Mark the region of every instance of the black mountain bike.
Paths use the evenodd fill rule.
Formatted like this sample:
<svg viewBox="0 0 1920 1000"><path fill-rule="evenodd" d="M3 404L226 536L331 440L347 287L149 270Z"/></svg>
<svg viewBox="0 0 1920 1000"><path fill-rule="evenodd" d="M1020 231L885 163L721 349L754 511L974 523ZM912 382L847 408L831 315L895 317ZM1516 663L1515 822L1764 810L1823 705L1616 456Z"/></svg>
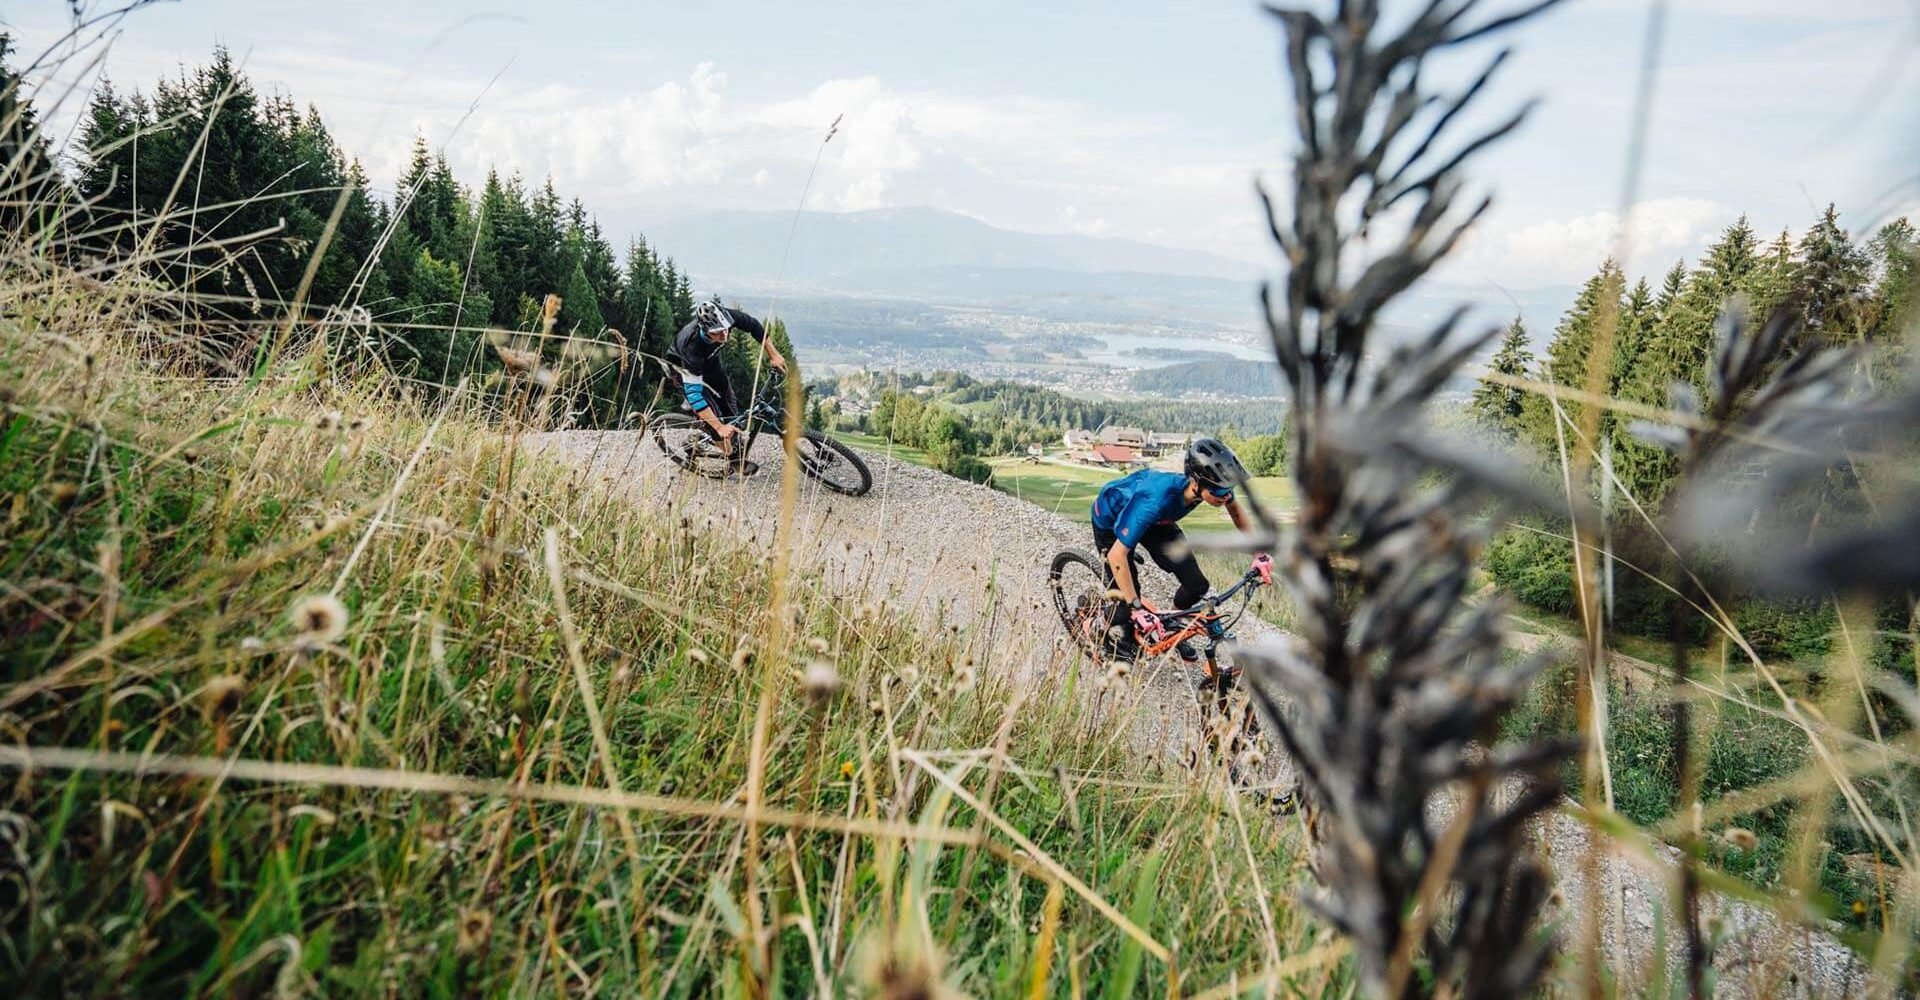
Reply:
<svg viewBox="0 0 1920 1000"><path fill-rule="evenodd" d="M728 456L710 428L696 414L672 411L650 421L651 434L662 452L680 468L708 478L725 478L733 474L752 475L759 467L752 459L754 446L765 430L777 449L785 417L785 379L775 372L750 407L723 421L742 430L733 440L733 454ZM871 490L872 474L855 452L821 432L805 429L797 445L798 469L830 490L850 496L862 496Z"/></svg>

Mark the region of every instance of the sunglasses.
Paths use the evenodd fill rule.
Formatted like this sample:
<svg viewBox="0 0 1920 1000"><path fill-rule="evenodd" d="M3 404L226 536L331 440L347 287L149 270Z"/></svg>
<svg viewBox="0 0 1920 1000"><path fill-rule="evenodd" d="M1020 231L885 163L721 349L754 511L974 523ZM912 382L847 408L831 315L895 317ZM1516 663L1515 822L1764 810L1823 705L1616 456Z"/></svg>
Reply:
<svg viewBox="0 0 1920 1000"><path fill-rule="evenodd" d="M1232 500L1235 492L1230 488L1224 488L1218 489L1210 487L1205 487L1204 492L1209 496L1215 499L1222 500Z"/></svg>

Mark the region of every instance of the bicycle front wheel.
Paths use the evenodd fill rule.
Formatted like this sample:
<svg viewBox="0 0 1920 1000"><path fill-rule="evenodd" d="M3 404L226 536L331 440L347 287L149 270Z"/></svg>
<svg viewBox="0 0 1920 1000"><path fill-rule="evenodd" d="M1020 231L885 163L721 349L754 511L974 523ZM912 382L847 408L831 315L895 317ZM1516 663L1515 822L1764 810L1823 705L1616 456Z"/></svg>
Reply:
<svg viewBox="0 0 1920 1000"><path fill-rule="evenodd" d="M871 472L855 452L840 442L816 431L807 431L795 445L800 470L833 491L850 496L861 496L870 491L872 484Z"/></svg>
<svg viewBox="0 0 1920 1000"><path fill-rule="evenodd" d="M1111 601L1103 567L1092 555L1078 550L1066 550L1055 555L1049 570L1048 581L1055 605L1063 625L1074 642L1090 655L1098 656L1104 653Z"/></svg>

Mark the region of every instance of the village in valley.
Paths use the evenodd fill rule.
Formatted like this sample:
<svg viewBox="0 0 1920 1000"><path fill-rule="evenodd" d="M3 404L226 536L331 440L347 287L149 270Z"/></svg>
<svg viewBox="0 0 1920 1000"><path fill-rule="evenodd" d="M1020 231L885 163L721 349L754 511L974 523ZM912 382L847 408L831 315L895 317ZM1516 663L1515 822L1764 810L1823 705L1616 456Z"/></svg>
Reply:
<svg viewBox="0 0 1920 1000"><path fill-rule="evenodd" d="M1193 435L1187 433L1148 431L1137 427L1108 425L1096 431L1070 429L1064 433L1062 443L1065 451L1059 456L1067 461L1116 469L1129 469L1143 467L1170 456L1176 459L1183 454ZM1037 459L1045 457L1046 449L1038 444L1028 448L1029 456Z"/></svg>

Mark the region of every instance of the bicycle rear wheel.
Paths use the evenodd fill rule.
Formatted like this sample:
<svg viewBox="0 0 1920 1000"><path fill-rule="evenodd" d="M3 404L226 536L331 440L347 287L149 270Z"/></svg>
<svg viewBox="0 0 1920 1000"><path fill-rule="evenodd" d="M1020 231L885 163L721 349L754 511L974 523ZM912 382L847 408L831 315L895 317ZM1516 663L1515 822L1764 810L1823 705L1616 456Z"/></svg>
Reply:
<svg viewBox="0 0 1920 1000"><path fill-rule="evenodd" d="M708 428L698 417L682 413L670 413L654 419L650 425L653 439L666 457L681 468L707 478L725 478L729 473L729 463L719 444L713 440Z"/></svg>
<svg viewBox="0 0 1920 1000"><path fill-rule="evenodd" d="M1099 656L1105 653L1110 602L1104 568L1090 554L1077 550L1066 550L1057 554L1051 563L1048 580L1058 614L1070 637L1089 655Z"/></svg>
<svg viewBox="0 0 1920 1000"><path fill-rule="evenodd" d="M833 491L851 496L862 496L871 489L872 479L870 471L858 455L845 445L817 431L807 431L796 444L797 459L801 470Z"/></svg>

